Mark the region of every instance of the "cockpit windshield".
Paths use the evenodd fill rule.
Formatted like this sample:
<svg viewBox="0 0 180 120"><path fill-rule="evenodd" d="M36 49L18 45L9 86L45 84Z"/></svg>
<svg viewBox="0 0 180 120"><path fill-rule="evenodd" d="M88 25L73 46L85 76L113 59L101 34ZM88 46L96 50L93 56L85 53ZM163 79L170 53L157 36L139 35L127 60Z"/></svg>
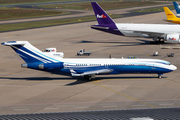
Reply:
<svg viewBox="0 0 180 120"><path fill-rule="evenodd" d="M170 63L166 63L166 65L172 65Z"/></svg>

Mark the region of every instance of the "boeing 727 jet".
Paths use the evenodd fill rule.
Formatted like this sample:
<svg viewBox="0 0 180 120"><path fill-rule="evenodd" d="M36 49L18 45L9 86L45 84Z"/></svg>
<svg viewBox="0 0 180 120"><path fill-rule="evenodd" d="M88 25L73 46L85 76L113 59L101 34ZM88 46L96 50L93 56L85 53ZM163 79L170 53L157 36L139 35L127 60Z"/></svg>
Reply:
<svg viewBox="0 0 180 120"><path fill-rule="evenodd" d="M63 58L63 56L64 55L60 56L55 53L50 54L46 54L30 44L28 41L12 41L8 42L5 42L1 43L2 45L9 46L27 63L22 64L21 66L25 68L27 68L44 71L53 73L58 74L63 74L73 76L82 76L87 79L92 80L90 79L95 78L95 75L100 74L122 74L127 73L132 74L136 73L147 74L157 74L160 79L164 72L165 73L171 72L177 69L176 66L172 65L168 62L163 60L153 59L119 59L101 58L95 59L97 58L88 59L82 58L84 59L72 58Z"/></svg>
<svg viewBox="0 0 180 120"><path fill-rule="evenodd" d="M167 43L180 43L180 25L171 24L173 25L165 24L137 24L119 23L115 23L108 15L96 2L93 2L91 3L94 10L95 15L98 22L98 24L96 25L92 25L91 28L94 29L109 33L123 36L128 37L138 37L153 38L153 40L158 41L158 40L160 41L161 39Z"/></svg>

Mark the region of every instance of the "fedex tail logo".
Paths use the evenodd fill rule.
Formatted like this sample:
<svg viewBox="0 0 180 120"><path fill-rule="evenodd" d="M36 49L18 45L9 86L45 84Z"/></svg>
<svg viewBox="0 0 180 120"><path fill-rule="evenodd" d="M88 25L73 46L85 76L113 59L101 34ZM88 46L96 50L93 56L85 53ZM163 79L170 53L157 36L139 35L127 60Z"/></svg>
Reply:
<svg viewBox="0 0 180 120"><path fill-rule="evenodd" d="M171 39L169 36L169 40L176 40L176 38L172 37Z"/></svg>
<svg viewBox="0 0 180 120"><path fill-rule="evenodd" d="M106 15L102 14L102 15L97 14L97 18L106 18Z"/></svg>

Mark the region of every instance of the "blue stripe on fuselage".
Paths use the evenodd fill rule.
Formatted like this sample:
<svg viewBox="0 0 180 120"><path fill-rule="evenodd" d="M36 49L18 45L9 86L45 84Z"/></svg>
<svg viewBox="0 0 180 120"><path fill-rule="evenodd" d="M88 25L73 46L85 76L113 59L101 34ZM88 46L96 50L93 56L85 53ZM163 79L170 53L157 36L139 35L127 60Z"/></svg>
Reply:
<svg viewBox="0 0 180 120"><path fill-rule="evenodd" d="M31 51L32 51L20 45L17 46L14 46L28 53L33 55L41 59L47 60L45 61L54 62L52 60L55 60L55 59L48 57L48 56L43 55L44 57L41 56L35 53L36 52L39 53L39 52L33 50L34 52ZM30 56L29 55L27 56L27 54L22 52L21 54L23 53L23 56L25 56L25 57L31 57L31 59L34 59L33 62L40 61L40 60L38 60L32 57L32 56ZM60 61L56 60L57 62L60 62ZM18 49L17 50L15 50L17 52ZM47 57L46 59L45 57ZM48 60L47 58L49 58ZM50 61L49 59L51 59ZM28 60L26 60L28 62ZM41 62L43 62L42 60ZM15 48L12 48L15 49ZM42 55L42 54L41 54ZM26 56L25 56L26 55Z"/></svg>
<svg viewBox="0 0 180 120"><path fill-rule="evenodd" d="M74 70L79 74L90 71L93 71L103 69L112 69L115 70L110 73L106 73L109 74L114 74L129 73L153 73L160 74L169 72L173 71L173 70L160 67L153 66L139 65L110 65L108 66L85 66L79 67L73 66L75 67L70 67L69 69L73 69ZM66 69L66 73L67 71L68 69Z"/></svg>

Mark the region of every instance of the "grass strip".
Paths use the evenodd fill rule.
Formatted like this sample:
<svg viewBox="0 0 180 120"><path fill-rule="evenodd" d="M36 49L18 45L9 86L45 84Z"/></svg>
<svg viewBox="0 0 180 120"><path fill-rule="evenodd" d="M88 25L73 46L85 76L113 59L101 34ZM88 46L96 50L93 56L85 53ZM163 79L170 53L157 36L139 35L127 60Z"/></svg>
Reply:
<svg viewBox="0 0 180 120"><path fill-rule="evenodd" d="M167 1L165 2L172 1L180 1L180 0L157 0L159 1L163 1L161 2ZM156 0L148 0L151 1L158 1Z"/></svg>
<svg viewBox="0 0 180 120"><path fill-rule="evenodd" d="M125 8L132 7L142 6L153 5L164 4L161 2L150 2L130 1L126 2L125 0L124 2L118 1L98 1L98 3L102 8L106 10L113 9ZM81 3L76 3L62 4L58 4L46 5L42 5L38 7L47 8L53 8L68 9L84 10L92 10L92 7L90 2L79 2Z"/></svg>
<svg viewBox="0 0 180 120"><path fill-rule="evenodd" d="M52 16L61 15L70 14L70 12L64 11L54 11L50 10L36 9L30 9L14 8L0 8L0 20L18 19L24 18L28 18L43 17Z"/></svg>
<svg viewBox="0 0 180 120"><path fill-rule="evenodd" d="M16 30L29 29L34 28L45 27L59 25L67 24L78 23L83 22L94 21L96 20L95 16L87 16L85 17L70 18L66 19L52 20L45 21L29 22L24 23L8 24L4 24L0 25L0 32L12 31ZM109 15L113 18L117 18L122 17L122 15L118 15L112 14L114 15Z"/></svg>
<svg viewBox="0 0 180 120"><path fill-rule="evenodd" d="M132 12L160 12L164 11L163 7L156 7L156 8L142 9L136 10ZM174 10L174 6L167 6L168 8L172 10L173 8Z"/></svg>
<svg viewBox="0 0 180 120"><path fill-rule="evenodd" d="M0 4L18 4L31 3L37 3L50 2L57 2L70 1L79 1L77 0L0 0Z"/></svg>

